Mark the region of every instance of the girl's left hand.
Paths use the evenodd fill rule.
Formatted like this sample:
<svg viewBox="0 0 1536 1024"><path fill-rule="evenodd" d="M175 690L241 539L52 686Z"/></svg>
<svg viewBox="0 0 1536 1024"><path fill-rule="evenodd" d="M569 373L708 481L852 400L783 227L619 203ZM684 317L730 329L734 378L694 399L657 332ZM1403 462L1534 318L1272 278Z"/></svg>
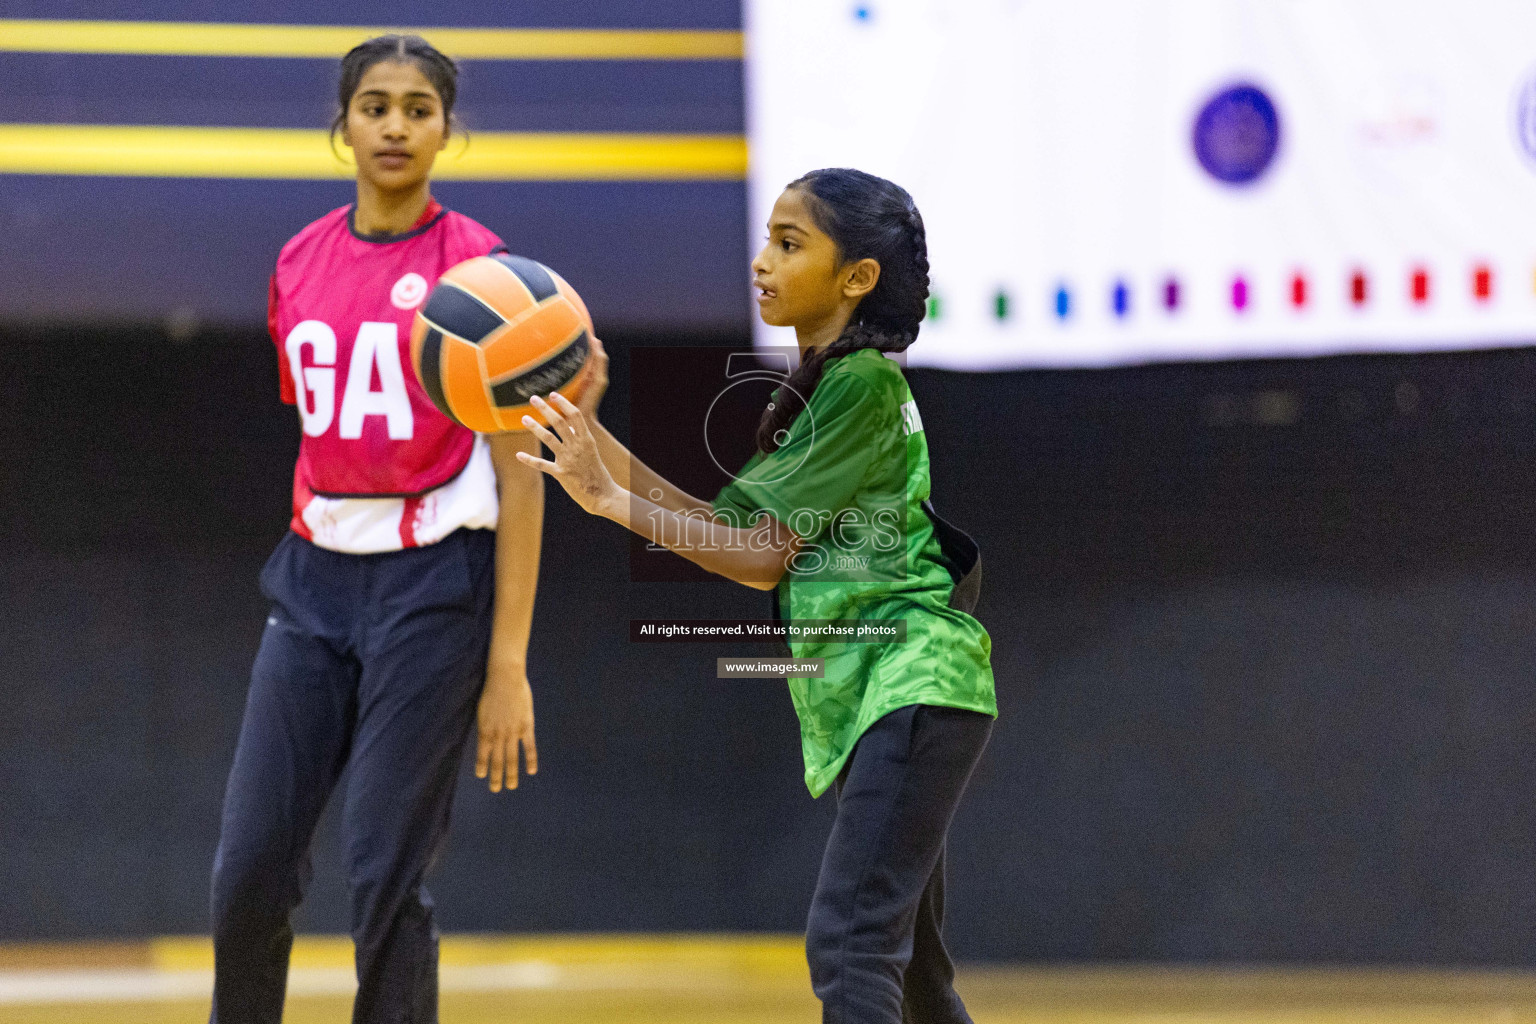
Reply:
<svg viewBox="0 0 1536 1024"><path fill-rule="evenodd" d="M519 747L527 775L535 775L538 768L532 693L525 669L521 663L501 665L493 660L489 665L477 712L477 747L475 773L478 778L487 779L490 792L517 788L519 779Z"/></svg>
<svg viewBox="0 0 1536 1024"><path fill-rule="evenodd" d="M553 461L542 459L521 451L517 452L517 459L556 479L577 504L589 513L611 517L620 512L625 493L616 483L602 461L588 423L580 410L561 394L551 393L549 402L535 395L529 401L548 421L549 427L541 425L530 416L523 416L523 423L554 455Z"/></svg>

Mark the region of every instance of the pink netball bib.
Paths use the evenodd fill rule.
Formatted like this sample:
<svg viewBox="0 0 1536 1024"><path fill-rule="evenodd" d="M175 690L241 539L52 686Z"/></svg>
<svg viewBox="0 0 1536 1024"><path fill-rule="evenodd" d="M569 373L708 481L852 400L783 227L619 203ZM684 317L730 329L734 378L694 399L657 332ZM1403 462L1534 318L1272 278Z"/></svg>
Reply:
<svg viewBox="0 0 1536 1024"><path fill-rule="evenodd" d="M415 229L393 236L361 236L353 228L351 206L337 209L306 227L281 250L269 290L269 329L278 350L282 399L299 408L303 432L295 476L295 501L310 494L325 497L411 497L436 489L461 472L470 457L475 435L438 412L426 394L409 364L409 341L412 318L441 274L453 265L502 247L501 239L477 222L432 203Z"/></svg>

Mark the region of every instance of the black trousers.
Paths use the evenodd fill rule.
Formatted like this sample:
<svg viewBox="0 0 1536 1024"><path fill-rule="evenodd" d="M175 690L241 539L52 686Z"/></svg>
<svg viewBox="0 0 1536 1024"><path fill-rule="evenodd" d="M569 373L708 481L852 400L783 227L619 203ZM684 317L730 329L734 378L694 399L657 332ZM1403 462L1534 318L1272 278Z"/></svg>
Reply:
<svg viewBox="0 0 1536 1024"><path fill-rule="evenodd" d="M215 987L211 1020L219 1024L280 1024L293 934L289 920L311 876L309 848L320 814L345 768L350 767L343 811L359 986L352 1019L359 1023L431 1024L437 1020L437 935L423 879L444 838L459 766L484 681L494 585L494 533L461 529L433 546L373 555L347 555L321 549L289 533L262 571L263 592L274 602L253 669L245 715L227 788L212 881Z"/></svg>
<svg viewBox="0 0 1536 1024"><path fill-rule="evenodd" d="M885 715L862 736L837 783L838 812L825 853L807 927L807 952L814 991L823 1003L823 1024L970 1024L971 1020L953 987L954 969L941 937L944 909L944 855L947 831L966 785L990 735L993 719L986 714L917 704Z"/></svg>

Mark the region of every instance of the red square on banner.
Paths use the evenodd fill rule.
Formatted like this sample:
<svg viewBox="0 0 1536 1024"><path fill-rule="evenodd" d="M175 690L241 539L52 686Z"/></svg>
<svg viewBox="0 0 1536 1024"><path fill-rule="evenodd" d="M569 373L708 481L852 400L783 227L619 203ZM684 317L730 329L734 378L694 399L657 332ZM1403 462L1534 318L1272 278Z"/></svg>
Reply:
<svg viewBox="0 0 1536 1024"><path fill-rule="evenodd" d="M1493 276L1491 268L1485 264L1479 264L1473 270L1472 288L1474 297L1481 302L1485 302L1491 299L1493 291Z"/></svg>
<svg viewBox="0 0 1536 1024"><path fill-rule="evenodd" d="M1362 306L1368 301L1368 280L1365 272L1356 270L1352 275L1350 281L1350 302L1356 306Z"/></svg>

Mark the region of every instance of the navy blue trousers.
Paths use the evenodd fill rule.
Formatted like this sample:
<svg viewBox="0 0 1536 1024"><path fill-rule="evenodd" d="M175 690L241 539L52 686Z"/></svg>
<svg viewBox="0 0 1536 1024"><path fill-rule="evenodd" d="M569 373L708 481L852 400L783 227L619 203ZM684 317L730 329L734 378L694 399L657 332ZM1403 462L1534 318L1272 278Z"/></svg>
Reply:
<svg viewBox="0 0 1536 1024"><path fill-rule="evenodd" d="M322 549L290 532L262 571L262 590L273 603L252 672L247 705L227 788L212 881L215 988L211 1020L219 1024L280 1024L293 934L289 920L311 877L309 846L322 810L347 767L343 814L359 986L352 1019L359 1024L437 1021L437 935L423 879L445 838L455 783L483 684L489 641L494 583L494 532L462 529L433 546L371 555L347 555Z"/></svg>
<svg viewBox="0 0 1536 1024"><path fill-rule="evenodd" d="M989 737L993 720L988 714L916 704L881 717L859 740L837 783L837 814L824 857L808 920L807 953L814 991L823 1003L823 1024L970 1024L971 1020L953 986L954 970L942 939L944 904L944 853L948 828L967 783Z"/></svg>

